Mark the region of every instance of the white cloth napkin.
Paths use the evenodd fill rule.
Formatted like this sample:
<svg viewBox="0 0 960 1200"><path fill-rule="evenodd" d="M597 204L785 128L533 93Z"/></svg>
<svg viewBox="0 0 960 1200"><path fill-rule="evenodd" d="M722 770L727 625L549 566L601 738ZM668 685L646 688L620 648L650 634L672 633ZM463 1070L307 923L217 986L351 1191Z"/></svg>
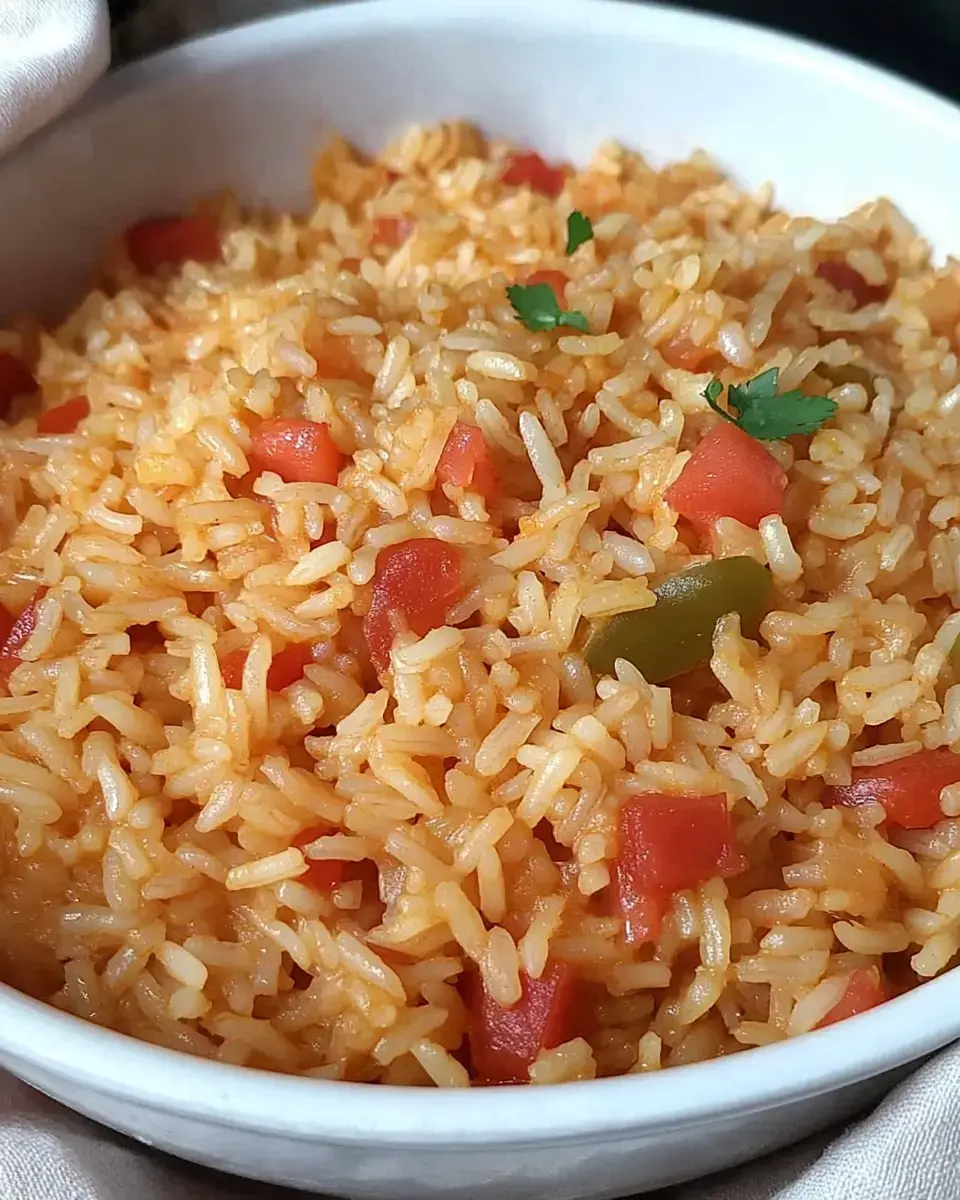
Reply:
<svg viewBox="0 0 960 1200"><path fill-rule="evenodd" d="M83 94L109 63L109 20L105 0L0 0L0 153L7 150L60 113Z"/></svg>
<svg viewBox="0 0 960 1200"><path fill-rule="evenodd" d="M960 1045L929 1062L892 1093L874 1113L848 1129L812 1139L795 1148L723 1175L659 1193L658 1200L921 1200L957 1200L960 1195ZM294 1193L226 1178L152 1153L86 1121L0 1072L0 1199L5 1200L271 1200L294 1199ZM109 59L109 25L105 0L0 0L0 153L12 147L73 103L105 68ZM276 0L278 7L290 7L290 0ZM257 1L259 12L270 6Z"/></svg>

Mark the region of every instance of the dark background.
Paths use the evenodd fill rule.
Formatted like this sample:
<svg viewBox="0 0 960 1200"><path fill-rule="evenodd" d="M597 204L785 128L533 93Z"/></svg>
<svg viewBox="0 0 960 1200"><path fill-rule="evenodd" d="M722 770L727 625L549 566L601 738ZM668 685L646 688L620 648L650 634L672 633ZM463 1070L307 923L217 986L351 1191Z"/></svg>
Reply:
<svg viewBox="0 0 960 1200"><path fill-rule="evenodd" d="M960 0L790 0L689 0L682 7L739 17L760 24L786 30L836 47L881 64L960 101ZM135 57L190 36L273 12L299 7L310 0L109 0L114 26L115 57L119 60ZM749 86L749 80L718 80L714 86Z"/></svg>
<svg viewBox="0 0 960 1200"><path fill-rule="evenodd" d="M790 5L781 0L695 0L683 7L735 16L820 41L881 64L960 100L960 0L795 0Z"/></svg>

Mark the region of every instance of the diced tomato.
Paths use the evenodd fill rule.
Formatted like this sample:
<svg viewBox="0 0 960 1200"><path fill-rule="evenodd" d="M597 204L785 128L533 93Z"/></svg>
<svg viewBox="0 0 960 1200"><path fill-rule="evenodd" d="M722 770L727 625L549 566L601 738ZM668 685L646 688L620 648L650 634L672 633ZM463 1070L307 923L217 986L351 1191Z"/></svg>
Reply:
<svg viewBox="0 0 960 1200"><path fill-rule="evenodd" d="M128 254L137 271L150 275L163 265L180 265L186 261L211 262L221 258L220 233L211 219L199 216L160 216L143 220L128 228L125 239Z"/></svg>
<svg viewBox="0 0 960 1200"><path fill-rule="evenodd" d="M529 286L544 283L551 287L561 308L565 305L565 289L568 282L567 276L559 270L545 269L534 272L524 282Z"/></svg>
<svg viewBox="0 0 960 1200"><path fill-rule="evenodd" d="M498 492L498 478L496 468L488 445L480 429L457 421L446 441L437 466L437 478L440 483L448 483L478 493L488 501L494 499Z"/></svg>
<svg viewBox="0 0 960 1200"><path fill-rule="evenodd" d="M670 895L679 889L693 888L715 876L729 877L746 869L746 860L736 847L731 818L724 795L681 796L650 793L629 798L621 807L619 825L620 842L615 881L619 906L625 920L625 935L634 944L656 938Z"/></svg>
<svg viewBox="0 0 960 1200"><path fill-rule="evenodd" d="M567 964L554 961L548 963L539 980L521 973L522 994L520 1001L510 1009L504 1009L488 993L479 977L471 979L467 1001L469 1017L468 1035L471 1065L479 1081L500 1084L529 1081L529 1069L542 1050L554 1048L573 1036L571 1026L573 1014L573 972Z"/></svg>
<svg viewBox="0 0 960 1200"><path fill-rule="evenodd" d="M927 750L878 766L854 768L850 785L828 787L823 794L823 803L829 806L836 804L853 806L875 801L883 806L890 824L910 829L929 828L945 818L940 805L940 792L944 787L960 782L960 757L947 748Z"/></svg>
<svg viewBox="0 0 960 1200"><path fill-rule="evenodd" d="M90 411L89 402L85 396L78 396L44 412L39 416L37 425L38 433L42 435L48 435L69 434L75 431L80 421L89 415Z"/></svg>
<svg viewBox="0 0 960 1200"><path fill-rule="evenodd" d="M2 604L0 604L0 648L5 643L11 632L16 622L16 617Z"/></svg>
<svg viewBox="0 0 960 1200"><path fill-rule="evenodd" d="M319 538L311 539L310 545L312 550L322 545L329 544L337 539L337 531L335 522L327 520L324 524L322 532Z"/></svg>
<svg viewBox="0 0 960 1200"><path fill-rule="evenodd" d="M268 470L277 473L285 482L336 483L344 458L331 437L327 423L305 420L266 419L253 432L250 458L260 471Z"/></svg>
<svg viewBox="0 0 960 1200"><path fill-rule="evenodd" d="M669 897L663 893L639 890L631 870L627 865L617 862L614 868L614 911L622 916L624 924L623 930L625 939L630 945L639 945L657 940L663 920L669 906Z"/></svg>
<svg viewBox="0 0 960 1200"><path fill-rule="evenodd" d="M816 266L815 275L828 283L836 290L850 293L853 297L856 307L860 308L868 304L881 302L887 299L889 289L885 286L870 285L858 271L843 260L828 260Z"/></svg>
<svg viewBox="0 0 960 1200"><path fill-rule="evenodd" d="M303 677L305 667L314 660L314 646L309 643L291 643L276 653L273 657L267 675L267 689L274 692L282 691ZM243 646L224 655L220 662L220 668L225 686L231 689L241 689L243 672L249 651Z"/></svg>
<svg viewBox="0 0 960 1200"><path fill-rule="evenodd" d="M7 352L0 352L0 416L5 416L12 401L21 395L32 393L38 386L29 368L21 359Z"/></svg>
<svg viewBox="0 0 960 1200"><path fill-rule="evenodd" d="M243 671L249 651L242 647L234 650L223 656L219 663L224 685L230 689L239 690L242 686L242 679Z"/></svg>
<svg viewBox="0 0 960 1200"><path fill-rule="evenodd" d="M393 248L397 248L407 240L416 227L416 221L413 217L401 216L399 217L385 217L375 218L373 222L372 240Z"/></svg>
<svg viewBox="0 0 960 1200"><path fill-rule="evenodd" d="M324 334L317 338L307 340L306 347L308 351L317 361L316 376L321 379L349 380L365 386L370 384L370 375L359 366L351 352L346 339L328 334Z"/></svg>
<svg viewBox="0 0 960 1200"><path fill-rule="evenodd" d="M396 634L405 626L419 638L445 624L450 607L463 596L463 552L457 547L435 539L426 538L408 540L385 547L377 556L370 607L362 626L374 665L381 672L388 668L391 648Z"/></svg>
<svg viewBox="0 0 960 1200"><path fill-rule="evenodd" d="M356 258L344 258L340 265L342 270L352 274L358 274L363 260Z"/></svg>
<svg viewBox="0 0 960 1200"><path fill-rule="evenodd" d="M305 667L313 660L313 646L309 643L291 643L276 653L273 658L267 674L267 686L270 691L278 692L282 691L303 677Z"/></svg>
<svg viewBox="0 0 960 1200"><path fill-rule="evenodd" d="M20 651L35 630L39 604L49 590L45 587L40 587L21 613L10 624L10 614L4 609L3 628L8 630L0 648L0 685L5 687L13 671L21 662Z"/></svg>
<svg viewBox="0 0 960 1200"><path fill-rule="evenodd" d="M551 166L539 155L534 152L514 152L508 158L501 176L501 181L509 186L526 187L552 198L559 196L565 184L565 173L562 167Z"/></svg>
<svg viewBox="0 0 960 1200"><path fill-rule="evenodd" d="M846 988L841 998L819 1023L817 1028L822 1028L856 1015L883 1003L887 999L879 971L875 968L862 968L853 971L849 976Z"/></svg>
<svg viewBox="0 0 960 1200"><path fill-rule="evenodd" d="M696 372L702 364L714 352L708 347L701 346L693 342L683 329L657 347L669 367Z"/></svg>
<svg viewBox="0 0 960 1200"><path fill-rule="evenodd" d="M343 881L346 864L345 861L332 859L316 860L307 859L308 870L300 877L300 881L312 887L318 892L325 895L330 893L339 884ZM322 826L304 830L293 839L292 845L300 849L332 831Z"/></svg>
<svg viewBox="0 0 960 1200"><path fill-rule="evenodd" d="M762 444L728 421L722 421L703 437L677 479L667 490L665 498L673 509L702 529L720 517L730 517L756 529L763 517L781 512L782 498L788 479L778 463Z"/></svg>

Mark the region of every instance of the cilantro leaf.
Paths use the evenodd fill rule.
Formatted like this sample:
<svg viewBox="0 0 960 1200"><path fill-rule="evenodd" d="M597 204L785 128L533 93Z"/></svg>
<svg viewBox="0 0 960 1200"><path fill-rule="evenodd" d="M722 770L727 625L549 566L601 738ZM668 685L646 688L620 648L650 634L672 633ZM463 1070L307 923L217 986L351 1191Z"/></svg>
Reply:
<svg viewBox="0 0 960 1200"><path fill-rule="evenodd" d="M567 240L565 254L570 256L583 244L593 238L594 234L592 223L588 217L578 210L574 210L567 218Z"/></svg>
<svg viewBox="0 0 960 1200"><path fill-rule="evenodd" d="M727 409L721 407L718 402L723 390L722 382L714 378L702 394L712 409L727 420L732 422L749 435L759 440L778 440L794 434L815 432L836 414L837 403L825 396L806 396L799 388L778 395L778 368L771 368L745 383L730 385L727 395Z"/></svg>
<svg viewBox="0 0 960 1200"><path fill-rule="evenodd" d="M562 310L552 287L544 282L530 285L512 285L507 287L506 292L514 311L527 329L531 331L544 331L566 326L585 332L589 329L587 319L582 312Z"/></svg>
<svg viewBox="0 0 960 1200"><path fill-rule="evenodd" d="M719 406L717 402L723 391L723 385L721 381L715 378L708 385L702 394L712 409L728 421L735 422L735 419L724 409Z"/></svg>
<svg viewBox="0 0 960 1200"><path fill-rule="evenodd" d="M742 413L759 404L764 404L777 398L779 368L771 368L745 383L737 385L731 385L728 391L728 400Z"/></svg>

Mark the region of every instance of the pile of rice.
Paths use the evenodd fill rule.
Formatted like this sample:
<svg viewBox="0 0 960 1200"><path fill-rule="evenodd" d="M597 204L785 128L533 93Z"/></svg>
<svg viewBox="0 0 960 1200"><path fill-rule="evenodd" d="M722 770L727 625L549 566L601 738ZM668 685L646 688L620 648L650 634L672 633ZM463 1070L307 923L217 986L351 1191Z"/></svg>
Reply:
<svg viewBox="0 0 960 1200"><path fill-rule="evenodd" d="M943 790L944 820L930 831L888 829L879 806L824 808L822 783L848 783L852 768L960 742L960 692L946 658L960 628L960 366L952 345L960 315L960 265L933 270L927 245L885 199L830 225L776 211L770 190L744 195L702 155L657 173L636 154L605 144L556 200L500 182L508 147L455 124L408 131L373 163L334 140L314 168L316 205L306 217L242 212L229 198L208 202L222 229L223 260L141 277L115 246L96 290L52 333L26 322L0 333L0 348L26 358L43 389L0 430L0 601L15 614L44 586L37 625L0 701L0 975L14 986L91 1021L203 1057L317 1077L407 1084L468 1085L462 976L473 969L505 1005L554 958L575 968L584 1036L542 1053L529 1072L534 1083L658 1069L774 1042L812 1029L839 999L852 968L882 964L896 991L947 969L960 947L960 787ZM701 394L712 377L739 382L777 365L781 388L833 396L838 417L813 436L769 446L789 472L786 513L755 530L721 519L716 553L754 556L774 574L775 600L757 642L742 638L735 615L718 623L710 669L653 687L633 667L596 681L580 655L586 621L640 606L656 582L701 559L662 497L713 416ZM608 900L622 798L645 791L727 795L748 872L675 895L657 945L630 948ZM391 672L372 682L358 635L379 548L419 535L459 544L490 567L445 627L394 649ZM326 422L348 459L337 487L259 476L253 497L234 498L257 419L293 415ZM456 419L478 425L494 450L505 493L494 522L478 496L436 491L435 464ZM511 310L504 288L541 267L568 272L567 307L587 314L591 332L528 333ZM319 823L332 829L308 853L365 863L327 896L301 882L308 860L292 842ZM330 653L281 694L265 689L271 648L323 640ZM842 258L890 298L858 309L813 272L823 257ZM36 414L81 393L93 410L74 435L38 437ZM317 379L317 337L342 339L360 368L356 381ZM682 329L715 354L703 374L669 367L658 348ZM566 259L564 219L576 207L594 218L595 238ZM251 645L242 690L225 688L217 658ZM374 239L375 220L410 219L411 235L393 250ZM819 368L863 365L874 381L832 387ZM309 549L332 522L337 540Z"/></svg>

